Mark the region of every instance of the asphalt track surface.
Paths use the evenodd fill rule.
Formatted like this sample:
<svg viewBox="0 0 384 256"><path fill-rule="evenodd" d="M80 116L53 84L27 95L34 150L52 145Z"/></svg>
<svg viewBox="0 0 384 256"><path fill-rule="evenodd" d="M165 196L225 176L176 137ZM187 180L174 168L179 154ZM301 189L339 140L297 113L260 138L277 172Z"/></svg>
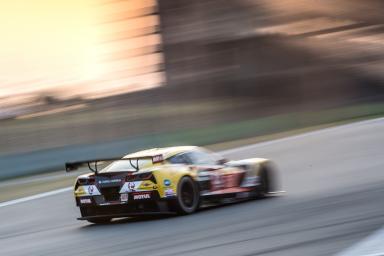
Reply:
<svg viewBox="0 0 384 256"><path fill-rule="evenodd" d="M258 156L274 159L280 168L284 189L288 192L283 196L204 209L193 215L176 217L121 220L107 225L94 225L75 220L79 215L71 192L67 192L0 208L0 255L165 255L331 255L344 250L384 225L384 204L382 199L384 194L384 118L306 134L302 136L249 146L227 152L226 156L235 159Z"/></svg>

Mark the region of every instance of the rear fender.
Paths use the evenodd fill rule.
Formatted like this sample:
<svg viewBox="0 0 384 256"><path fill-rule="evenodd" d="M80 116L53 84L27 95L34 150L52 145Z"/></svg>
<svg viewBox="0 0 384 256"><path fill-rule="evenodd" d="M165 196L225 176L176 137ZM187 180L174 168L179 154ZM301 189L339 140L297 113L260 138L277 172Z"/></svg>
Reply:
<svg viewBox="0 0 384 256"><path fill-rule="evenodd" d="M177 186L181 178L185 176L191 176L194 180L197 174L186 166L182 165L178 166L174 165L164 165L160 167L152 171L152 172L156 179L158 186L158 190L160 197L165 198L173 197L177 195Z"/></svg>

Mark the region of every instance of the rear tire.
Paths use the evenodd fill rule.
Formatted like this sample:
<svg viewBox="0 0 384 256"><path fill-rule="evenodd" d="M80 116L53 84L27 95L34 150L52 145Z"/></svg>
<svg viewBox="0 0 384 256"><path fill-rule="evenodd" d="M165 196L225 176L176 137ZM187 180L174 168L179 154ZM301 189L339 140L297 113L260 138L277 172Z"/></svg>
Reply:
<svg viewBox="0 0 384 256"><path fill-rule="evenodd" d="M171 207L175 211L179 214L182 215L190 214L194 212L198 209L200 202L200 196L199 192L198 187L191 177L186 176L181 178L178 184L177 193L176 199L172 202Z"/></svg>

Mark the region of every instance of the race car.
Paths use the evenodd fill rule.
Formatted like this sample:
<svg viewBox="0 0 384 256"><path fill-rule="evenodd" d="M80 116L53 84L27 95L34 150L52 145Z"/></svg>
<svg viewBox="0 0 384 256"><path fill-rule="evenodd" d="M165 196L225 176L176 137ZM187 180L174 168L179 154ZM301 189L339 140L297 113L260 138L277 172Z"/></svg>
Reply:
<svg viewBox="0 0 384 256"><path fill-rule="evenodd" d="M104 223L116 218L150 214L191 214L206 203L222 203L250 198L261 198L277 192L277 180L276 169L270 160L262 158L253 158L234 161L230 161L213 152L201 147L193 146L177 146L179 147L156 148L133 153L120 158L90 160L78 162L66 163L66 172L75 170L82 166L87 165L92 172L87 174L81 175L75 180L74 191L76 205L80 208L81 216L78 220L86 220L92 223ZM105 167L100 169L100 165Z"/></svg>

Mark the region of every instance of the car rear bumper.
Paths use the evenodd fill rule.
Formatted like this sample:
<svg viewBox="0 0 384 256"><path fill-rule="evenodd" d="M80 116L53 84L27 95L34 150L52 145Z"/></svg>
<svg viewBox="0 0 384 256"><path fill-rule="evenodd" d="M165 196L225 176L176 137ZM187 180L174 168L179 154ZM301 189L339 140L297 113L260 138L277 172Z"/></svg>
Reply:
<svg viewBox="0 0 384 256"><path fill-rule="evenodd" d="M143 200L143 201L132 202L125 204L96 205L89 205L80 207L81 214L81 218L77 218L80 220L85 220L93 218L116 218L133 216L146 215L168 214L172 214L168 206L168 200L153 200L147 201Z"/></svg>
<svg viewBox="0 0 384 256"><path fill-rule="evenodd" d="M77 218L77 220L90 220L94 219L113 218L120 218L129 217L142 216L161 215L174 215L177 213L168 211L169 212L162 212L159 211L155 212L133 212L116 214L112 214L98 215L82 217Z"/></svg>

